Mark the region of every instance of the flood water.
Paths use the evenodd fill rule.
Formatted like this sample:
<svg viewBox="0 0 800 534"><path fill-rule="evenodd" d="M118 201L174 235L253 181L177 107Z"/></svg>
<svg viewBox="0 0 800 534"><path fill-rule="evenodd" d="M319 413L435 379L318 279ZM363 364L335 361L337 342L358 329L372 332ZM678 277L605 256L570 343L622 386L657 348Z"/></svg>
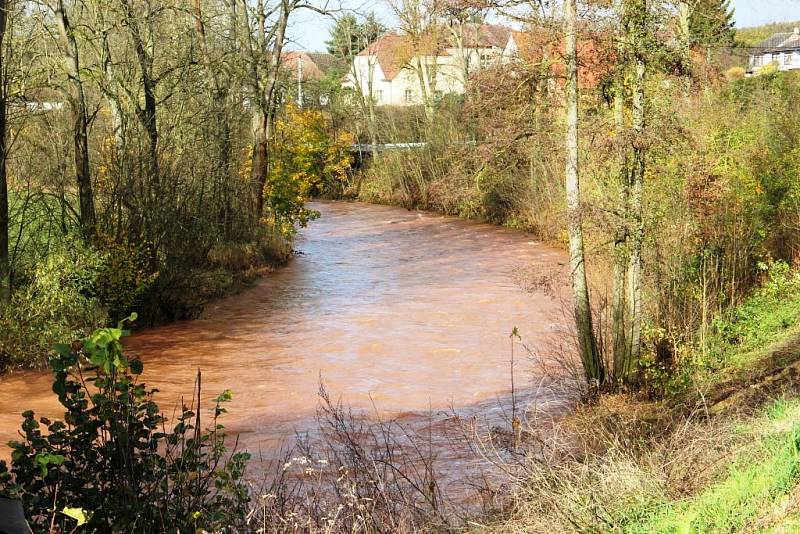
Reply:
<svg viewBox="0 0 800 534"><path fill-rule="evenodd" d="M126 341L127 349L144 360L146 383L160 389L157 399L167 413L183 395L190 400L197 369L202 369L204 397L207 401L229 387L235 394L224 421L228 430L239 434L241 447L268 454L293 438L295 432L313 429L320 379L333 397L356 408L403 416L435 410L476 406L504 395L509 391L509 334L515 326L530 347L541 346L560 329L560 301L539 291L523 291L513 275L520 268L547 270L565 261L564 253L535 242L529 235L509 229L393 207L340 202L313 203L323 215L300 234L296 247L300 252L289 265L259 280L253 287L208 305L201 318L141 331ZM34 409L39 415L60 416L49 373L23 372L0 377L0 443L16 438L23 409ZM532 362L526 361L517 370L521 377Z"/></svg>

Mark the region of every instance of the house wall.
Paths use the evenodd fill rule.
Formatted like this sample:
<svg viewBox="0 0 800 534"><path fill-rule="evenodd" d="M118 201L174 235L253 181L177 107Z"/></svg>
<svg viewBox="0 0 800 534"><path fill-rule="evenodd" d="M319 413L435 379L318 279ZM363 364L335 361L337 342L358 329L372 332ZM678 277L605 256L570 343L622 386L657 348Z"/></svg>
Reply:
<svg viewBox="0 0 800 534"><path fill-rule="evenodd" d="M356 56L349 72L342 86L359 90L364 95L368 95L371 89L372 95L378 105L385 105L391 101L393 85L391 81L385 79L385 75L380 65L375 56Z"/></svg>
<svg viewBox="0 0 800 534"><path fill-rule="evenodd" d="M409 65L405 67L391 80L387 80L375 56L356 56L353 66L356 76L350 73L343 86L357 88L365 95L369 92L369 73L372 66L372 91L377 105L391 105L395 106L418 105L423 103L419 79L416 70ZM439 94L463 94L465 90L462 62L457 49L447 49L447 55L423 58L435 71L434 90ZM469 72L471 73L490 64L500 61L503 55L503 50L498 48L487 48L485 49L466 49L465 53L469 61ZM417 58L413 58L409 64L416 64Z"/></svg>
<svg viewBox="0 0 800 534"><path fill-rule="evenodd" d="M773 53L750 55L749 64L751 70L756 73L765 66L775 63L780 71L800 69L800 49L797 49L792 52L788 61L786 52L777 53L777 61L773 60Z"/></svg>

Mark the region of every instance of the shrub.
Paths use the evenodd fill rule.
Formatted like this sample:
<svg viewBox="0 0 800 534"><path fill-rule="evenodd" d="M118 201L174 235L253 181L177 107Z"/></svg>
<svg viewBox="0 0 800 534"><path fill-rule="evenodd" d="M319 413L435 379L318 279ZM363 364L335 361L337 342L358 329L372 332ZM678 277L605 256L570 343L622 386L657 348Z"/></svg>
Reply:
<svg viewBox="0 0 800 534"><path fill-rule="evenodd" d="M744 68L740 67L732 67L725 71L725 78L729 81L734 81L742 79L746 77L746 72Z"/></svg>
<svg viewBox="0 0 800 534"><path fill-rule="evenodd" d="M5 462L0 462L0 491L23 502L27 517L36 531L71 531L76 522L85 522L86 531L159 532L192 532L202 529L218 531L225 528L236 528L244 519L249 497L243 482L243 475L249 455L241 453L228 454L222 425L217 418L226 411L221 405L232 397L229 390L218 397L210 430L201 431L199 410L183 407L171 431L166 430L167 420L162 416L150 390L138 380L143 368L141 361L125 359L120 338L126 334L121 323L118 328L106 328L70 345L59 345L51 363L55 378L52 389L65 409L64 421L52 421L44 417L37 419L32 411L23 412L22 441L10 443L13 450L10 470ZM199 385L195 394L199 404Z"/></svg>
<svg viewBox="0 0 800 534"><path fill-rule="evenodd" d="M92 248L84 245L76 239L62 244L55 248L35 267L30 276L30 282L13 296L12 301L6 305L0 304L0 365L35 365L45 360L50 346L57 341L82 336L107 322L107 316L95 296L95 284L104 266L104 256Z"/></svg>

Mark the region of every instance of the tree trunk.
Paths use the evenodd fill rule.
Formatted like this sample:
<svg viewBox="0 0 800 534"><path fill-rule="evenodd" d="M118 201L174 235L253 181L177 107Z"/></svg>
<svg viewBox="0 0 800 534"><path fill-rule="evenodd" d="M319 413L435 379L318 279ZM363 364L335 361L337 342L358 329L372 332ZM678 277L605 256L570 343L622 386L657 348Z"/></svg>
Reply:
<svg viewBox="0 0 800 534"><path fill-rule="evenodd" d="M611 310L612 320L612 338L614 361L614 377L618 380L624 376L629 358L626 300L628 261L628 252L627 247L629 235L628 222L630 179L628 152L629 148L626 139L625 110L625 77L627 66L627 49L626 20L624 0L616 0L615 5L619 20L619 27L617 39L617 62L615 76L616 91L614 101L615 139L618 161L618 184L619 190L617 212L618 219L615 230L613 248L613 282Z"/></svg>
<svg viewBox="0 0 800 534"><path fill-rule="evenodd" d="M84 236L88 239L94 236L96 229L94 202L90 172L88 148L88 121L85 95L80 74L80 66L77 43L67 15L63 0L58 0L55 12L66 65L72 113L73 125L74 160L80 210L80 225Z"/></svg>
<svg viewBox="0 0 800 534"><path fill-rule="evenodd" d="M646 60L643 39L647 24L647 0L618 1L622 26L620 52L618 69L619 83L630 65L634 67L632 86L632 130L630 135L623 135L625 110L624 101L617 101L615 110L617 131L619 135L620 185L619 215L621 222L615 239L614 282L612 308L614 356L614 378L621 383L628 383L636 370L641 353L641 286L642 252L644 233L642 200L645 169L646 143L644 137L646 124L645 91Z"/></svg>
<svg viewBox="0 0 800 534"><path fill-rule="evenodd" d="M633 88L633 118L634 142L632 154L630 214L631 218L631 238L628 273L628 291L627 295L630 355L625 377L629 377L640 357L641 345L641 257L644 235L642 200L644 177L646 168L645 125L645 80L646 66L639 43L637 49L636 70ZM642 0L641 7L643 11L642 16L646 10L646 0Z"/></svg>
<svg viewBox="0 0 800 534"><path fill-rule="evenodd" d="M691 16L697 0L680 0L678 7L678 30L681 55L681 59L683 70L684 93L687 98L691 90L692 79L691 72L691 63L690 48L691 44L690 25Z"/></svg>
<svg viewBox="0 0 800 534"><path fill-rule="evenodd" d="M422 98L425 110L426 118L429 123L433 120L435 112L434 100L435 94L435 79L431 75L428 63L427 54L425 57L417 56L416 61L417 65L416 69ZM436 60L434 55L434 61Z"/></svg>
<svg viewBox="0 0 800 534"><path fill-rule="evenodd" d="M577 9L576 0L565 0L566 77L567 75L566 94L566 168L565 175L567 202L571 277L572 281L574 311L578 340L578 345L586 379L591 386L599 386L604 382L605 372L595 339L585 267L579 176L578 132L579 122L579 99L577 53Z"/></svg>
<svg viewBox="0 0 800 534"><path fill-rule="evenodd" d="M201 52L203 66L206 76L207 92L212 108L211 112L214 119L214 138L216 146L216 160L214 166L216 172L213 173L213 194L219 208L216 223L223 232L227 231L228 212L231 208L228 193L228 181L230 177L231 156L230 128L226 106L230 90L228 85L221 81L220 77L213 67L210 56L208 43L200 0L193 0L193 7L195 19L195 28ZM234 27L228 27L228 33L229 37L235 36L235 17L228 20Z"/></svg>
<svg viewBox="0 0 800 534"><path fill-rule="evenodd" d="M148 137L148 176L150 183L148 187L152 201L153 194L157 192L160 184L160 172L158 158L159 135L157 121L156 83L152 71L152 59L148 53L129 0L121 0L129 33L133 42L136 55L140 69L142 88L144 99L144 107L136 104L136 114Z"/></svg>
<svg viewBox="0 0 800 534"><path fill-rule="evenodd" d="M0 0L0 301L5 301L9 299L12 291L11 280L9 250L9 203L6 159L7 161L7 119L6 92L7 84L5 79L6 75L6 67L3 63L5 58L5 37L7 22L7 0Z"/></svg>
<svg viewBox="0 0 800 534"><path fill-rule="evenodd" d="M269 69L263 92L259 99L259 108L254 115L252 120L254 141L252 163L252 191L256 217L260 218L263 213L263 194L269 171L269 145L277 105L276 100L276 90L279 72L280 62L289 15L294 7L290 0L283 0L279 17L276 26ZM264 20L263 5L259 0L259 32L263 37Z"/></svg>

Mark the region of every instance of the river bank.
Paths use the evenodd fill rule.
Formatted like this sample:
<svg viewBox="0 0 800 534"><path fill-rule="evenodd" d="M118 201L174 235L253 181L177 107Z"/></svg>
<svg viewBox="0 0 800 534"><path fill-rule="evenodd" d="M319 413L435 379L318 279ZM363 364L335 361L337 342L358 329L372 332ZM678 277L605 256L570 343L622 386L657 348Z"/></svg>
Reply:
<svg viewBox="0 0 800 534"><path fill-rule="evenodd" d="M775 269L766 283L716 323L717 331L706 343L687 352L671 371L674 377L657 396L644 391L600 396L595 402L580 405L555 422L546 433L535 433L527 446L539 452L527 464L506 510L484 520L479 532L620 532L643 533L702 532L795 532L800 524L800 426L798 422L800 403L800 279L798 273Z"/></svg>

